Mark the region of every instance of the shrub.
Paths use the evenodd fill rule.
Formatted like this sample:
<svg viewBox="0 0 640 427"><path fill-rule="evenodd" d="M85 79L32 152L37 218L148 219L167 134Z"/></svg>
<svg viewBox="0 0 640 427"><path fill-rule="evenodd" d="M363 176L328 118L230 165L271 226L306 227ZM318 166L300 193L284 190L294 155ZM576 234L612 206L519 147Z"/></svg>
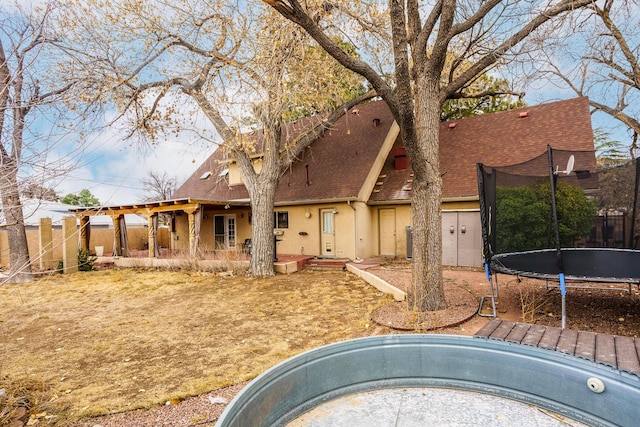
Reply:
<svg viewBox="0 0 640 427"><path fill-rule="evenodd" d="M78 267L79 271L90 271L94 270L94 264L97 259L95 256L91 256L89 251L80 249L78 251Z"/></svg>
<svg viewBox="0 0 640 427"><path fill-rule="evenodd" d="M532 186L508 187L497 187L496 222L497 249L499 253L524 251L551 248L555 247L555 238L551 206L551 195L549 183ZM596 213L596 205L595 201L586 196L581 188L563 183L558 181L556 188L556 207L561 247L573 247L577 241L590 234L592 218Z"/></svg>

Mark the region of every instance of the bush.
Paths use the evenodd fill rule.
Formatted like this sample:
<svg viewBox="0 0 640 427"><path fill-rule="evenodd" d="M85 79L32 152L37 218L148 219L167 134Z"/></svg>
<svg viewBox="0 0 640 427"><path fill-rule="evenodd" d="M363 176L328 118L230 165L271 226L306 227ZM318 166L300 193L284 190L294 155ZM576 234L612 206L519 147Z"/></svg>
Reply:
<svg viewBox="0 0 640 427"><path fill-rule="evenodd" d="M551 206L551 195L549 183L545 183L531 187L527 186L515 187L497 187L496 223L497 253L515 252L551 248L555 248L555 238ZM563 183L558 181L556 188L556 206L561 247L573 247L577 241L590 235L592 218L596 213L596 205L595 201L587 197L581 188Z"/></svg>
<svg viewBox="0 0 640 427"><path fill-rule="evenodd" d="M97 259L95 256L91 256L89 251L80 249L78 251L78 267L79 271L90 271L94 270L94 264Z"/></svg>
<svg viewBox="0 0 640 427"><path fill-rule="evenodd" d="M94 271L94 264L97 259L95 256L91 256L89 251L80 249L78 251L78 271ZM63 260L58 260L56 272L62 274L64 271L64 264Z"/></svg>

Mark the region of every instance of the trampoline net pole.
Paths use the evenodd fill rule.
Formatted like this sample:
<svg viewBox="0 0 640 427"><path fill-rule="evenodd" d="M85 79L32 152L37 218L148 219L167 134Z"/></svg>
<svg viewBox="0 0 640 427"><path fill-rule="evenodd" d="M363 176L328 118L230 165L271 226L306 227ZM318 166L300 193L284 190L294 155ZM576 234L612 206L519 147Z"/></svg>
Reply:
<svg viewBox="0 0 640 427"><path fill-rule="evenodd" d="M562 257L558 224L558 220L556 198L556 185L557 175L553 169L553 160L552 149L550 145L548 145L548 152L550 187L552 218L552 224L555 241L555 246L557 253L559 271L563 273Z"/></svg>
<svg viewBox="0 0 640 427"><path fill-rule="evenodd" d="M566 329L566 290L565 277L564 273L561 272L559 275L560 285L561 290L562 312L562 316L561 325L562 329Z"/></svg>
<svg viewBox="0 0 640 427"><path fill-rule="evenodd" d="M478 312L478 316L491 317L496 317L496 305L495 300L497 296L493 284L493 280L490 267L491 259L493 255L493 248L492 241L495 237L491 232L496 228L491 226L492 220L495 221L493 211L495 204L495 174L489 175L485 170L481 163L476 163L479 197L481 223L482 229L483 251L482 255L485 269L486 276L490 289L490 295L482 296ZM488 296L491 300L491 313L487 314L483 313L484 303ZM491 190L487 192L487 185L491 186ZM491 198L490 194L494 195Z"/></svg>
<svg viewBox="0 0 640 427"><path fill-rule="evenodd" d="M550 145L548 145L548 155L550 178L550 187L552 216L552 223L556 246L556 253L559 275L560 286L562 302L562 329L565 329L566 325L566 288L561 246L559 232L556 199L556 186L557 174L554 170L552 149Z"/></svg>
<svg viewBox="0 0 640 427"><path fill-rule="evenodd" d="M640 185L640 157L635 159L635 175L634 198L633 203L631 223L631 227L629 239L629 248L634 249L638 248L638 240L640 240L635 238L636 228L636 222L638 219L639 208L638 205L640 201L639 199Z"/></svg>

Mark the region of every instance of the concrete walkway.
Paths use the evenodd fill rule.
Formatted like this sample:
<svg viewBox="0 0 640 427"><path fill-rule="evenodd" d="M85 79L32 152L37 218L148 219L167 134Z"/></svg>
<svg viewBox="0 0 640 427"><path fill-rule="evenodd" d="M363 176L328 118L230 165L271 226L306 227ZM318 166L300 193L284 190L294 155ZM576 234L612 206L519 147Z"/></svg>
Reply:
<svg viewBox="0 0 640 427"><path fill-rule="evenodd" d="M360 262L350 262L345 265L348 271L356 275L377 289L384 293L391 294L396 301L403 301L406 297L406 293L402 290L399 289L367 270L373 267L376 267L382 265L383 261L378 259L372 259L368 260L363 260Z"/></svg>

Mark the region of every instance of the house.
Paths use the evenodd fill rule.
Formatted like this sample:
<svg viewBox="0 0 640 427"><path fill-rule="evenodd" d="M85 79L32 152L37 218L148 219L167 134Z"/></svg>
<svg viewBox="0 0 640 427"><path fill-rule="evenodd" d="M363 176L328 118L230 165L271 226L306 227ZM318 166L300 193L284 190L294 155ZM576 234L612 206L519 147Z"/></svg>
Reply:
<svg viewBox="0 0 640 427"><path fill-rule="evenodd" d="M281 178L277 189L274 213L278 253L356 259L374 256L410 257L411 195L413 172L391 112L382 100L355 106L310 146ZM476 162L497 166L519 163L546 152L547 143L558 149L593 152L594 147L588 99L583 97L459 120L440 124L440 166L443 177L443 262L448 265L481 266L481 235L476 170ZM171 216L171 249L189 251L242 250L244 242L251 238L251 214L247 190L244 186L237 165L221 150L216 150L174 194L171 200L135 206L108 207L114 212L146 211L150 216L163 212ZM289 124L284 134L295 134L314 118ZM584 170L595 170L595 155L586 156L586 164L575 167ZM261 133L256 132L247 136L254 139L258 148ZM79 210L78 215L90 215L91 211ZM259 168L259 147L254 160Z"/></svg>

